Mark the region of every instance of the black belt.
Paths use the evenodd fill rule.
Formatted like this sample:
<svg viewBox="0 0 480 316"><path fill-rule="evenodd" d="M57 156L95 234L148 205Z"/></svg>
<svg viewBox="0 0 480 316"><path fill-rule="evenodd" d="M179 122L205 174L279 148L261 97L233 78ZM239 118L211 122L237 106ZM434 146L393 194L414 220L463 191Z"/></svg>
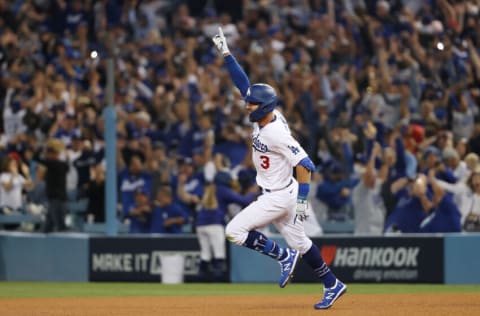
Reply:
<svg viewBox="0 0 480 316"><path fill-rule="evenodd" d="M278 189L270 189L262 188L262 191L268 192L269 193L277 191L283 190L287 188L293 183L293 179L291 179L289 183L289 184L282 188Z"/></svg>

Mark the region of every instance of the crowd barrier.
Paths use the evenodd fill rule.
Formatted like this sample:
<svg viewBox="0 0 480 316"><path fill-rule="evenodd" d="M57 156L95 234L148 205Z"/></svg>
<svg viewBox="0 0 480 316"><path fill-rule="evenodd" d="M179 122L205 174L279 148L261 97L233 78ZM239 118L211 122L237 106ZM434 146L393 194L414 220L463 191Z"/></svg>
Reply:
<svg viewBox="0 0 480 316"><path fill-rule="evenodd" d="M0 234L0 280L15 281L137 281L172 283L193 282L197 273L200 254L198 243L195 235L148 235L112 237L84 234L50 234L4 232ZM325 260L336 274L346 282L431 283L460 284L480 284L480 234L436 234L432 235L412 235L377 237L360 237L348 235L337 235L314 238L313 242L319 247ZM253 251L229 243L227 272L232 283L273 283L278 281L279 266L274 260ZM294 282L313 282L315 279L310 268L301 262L295 274ZM274 238L279 244L285 244L281 238Z"/></svg>

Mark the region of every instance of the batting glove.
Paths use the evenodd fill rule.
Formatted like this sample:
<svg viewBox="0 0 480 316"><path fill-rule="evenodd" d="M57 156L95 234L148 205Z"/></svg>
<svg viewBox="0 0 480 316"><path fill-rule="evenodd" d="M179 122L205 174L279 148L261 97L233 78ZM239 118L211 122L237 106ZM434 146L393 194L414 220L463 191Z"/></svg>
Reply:
<svg viewBox="0 0 480 316"><path fill-rule="evenodd" d="M294 224L295 224L297 220L302 222L303 221L307 219L308 215L306 214L307 206L307 200L305 199L297 199L296 210L296 215L294 220Z"/></svg>
<svg viewBox="0 0 480 316"><path fill-rule="evenodd" d="M224 35L221 27L219 27L218 30L218 34L215 35L212 39L217 49L224 55L226 55L230 53L229 48L228 48L226 39Z"/></svg>

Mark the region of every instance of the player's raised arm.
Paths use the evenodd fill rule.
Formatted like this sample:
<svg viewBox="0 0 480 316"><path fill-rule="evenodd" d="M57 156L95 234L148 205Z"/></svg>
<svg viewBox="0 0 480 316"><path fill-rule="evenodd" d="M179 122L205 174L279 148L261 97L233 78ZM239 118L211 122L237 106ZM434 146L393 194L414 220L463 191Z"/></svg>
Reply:
<svg viewBox="0 0 480 316"><path fill-rule="evenodd" d="M231 77L236 86L244 97L246 96L250 83L248 77L242 68L232 54L230 53L225 36L224 36L221 26L218 32L212 39L217 49L221 52L224 57L225 65L230 74Z"/></svg>

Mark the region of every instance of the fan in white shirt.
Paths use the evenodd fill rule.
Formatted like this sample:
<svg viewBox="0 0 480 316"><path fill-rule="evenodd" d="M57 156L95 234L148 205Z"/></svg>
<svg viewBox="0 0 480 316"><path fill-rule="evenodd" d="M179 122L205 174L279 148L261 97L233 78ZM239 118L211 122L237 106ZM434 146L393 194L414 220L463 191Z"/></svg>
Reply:
<svg viewBox="0 0 480 316"><path fill-rule="evenodd" d="M455 148L452 147L448 147L443 150L442 155L443 159L448 167L452 170L454 175L457 179L458 182L462 182L466 181L470 174L470 170L465 162L461 160L459 155Z"/></svg>
<svg viewBox="0 0 480 316"><path fill-rule="evenodd" d="M19 161L12 157L8 157L5 164L5 171L0 174L0 206L3 208L8 208L11 210L17 210L22 207L23 203L22 193L24 188L29 190L32 186L32 182L30 178L28 167L24 164L21 165L22 173L19 172Z"/></svg>
<svg viewBox="0 0 480 316"><path fill-rule="evenodd" d="M469 177L466 182L460 181L454 184L453 184L437 179L437 184L449 192L454 194L455 201L460 205L458 205L461 215L461 222L463 226L466 218L470 213L480 215L480 168L478 168L473 171Z"/></svg>

